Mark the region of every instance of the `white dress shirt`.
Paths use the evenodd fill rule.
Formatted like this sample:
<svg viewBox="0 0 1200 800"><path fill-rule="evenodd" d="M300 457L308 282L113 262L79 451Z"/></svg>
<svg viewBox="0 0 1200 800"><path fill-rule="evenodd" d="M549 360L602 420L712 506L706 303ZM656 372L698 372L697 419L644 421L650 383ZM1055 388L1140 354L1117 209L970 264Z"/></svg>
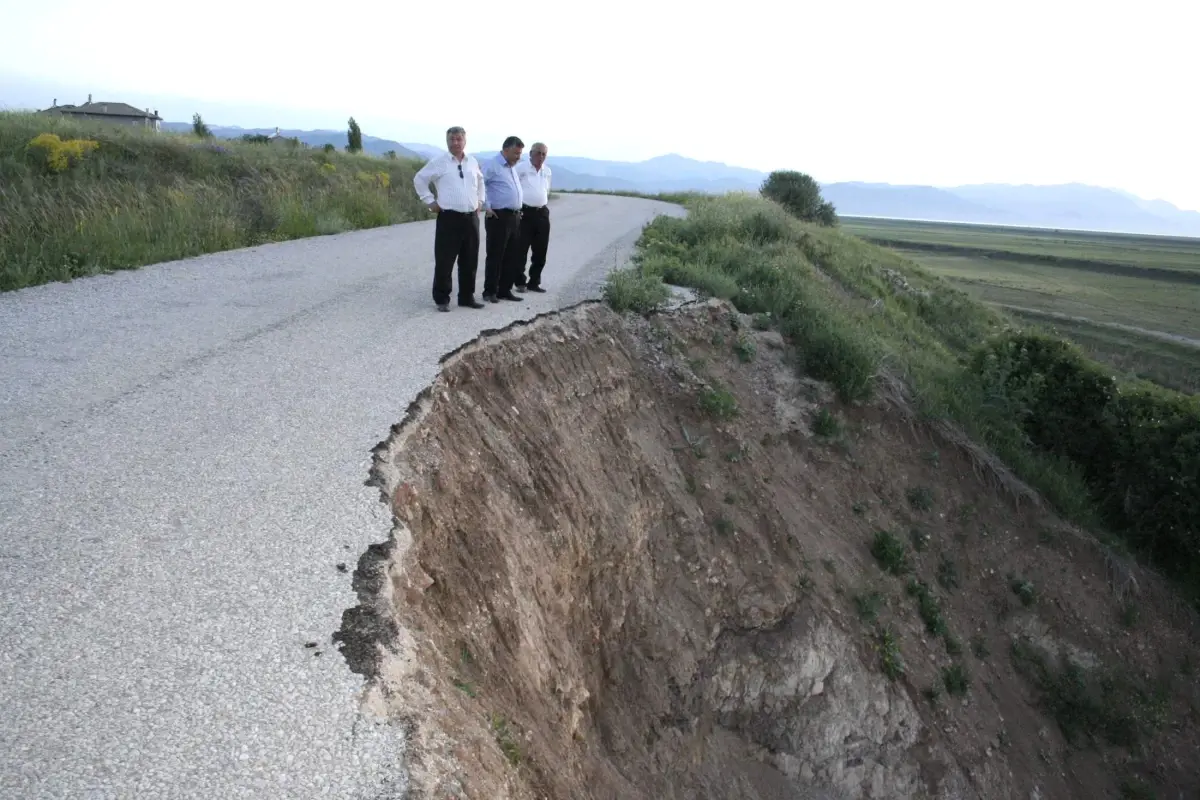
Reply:
<svg viewBox="0 0 1200 800"><path fill-rule="evenodd" d="M482 205L485 197L483 176L477 160L467 153L461 162L450 153L446 152L426 163L415 175L413 181L418 196L427 206L435 202L434 194L430 192L430 183L436 188L436 201L442 209L467 213L477 211Z"/></svg>
<svg viewBox="0 0 1200 800"><path fill-rule="evenodd" d="M552 173L550 167L544 163L539 172L529 161L523 160L516 167L517 173L523 193L525 204L534 207L542 207L547 205L550 191Z"/></svg>

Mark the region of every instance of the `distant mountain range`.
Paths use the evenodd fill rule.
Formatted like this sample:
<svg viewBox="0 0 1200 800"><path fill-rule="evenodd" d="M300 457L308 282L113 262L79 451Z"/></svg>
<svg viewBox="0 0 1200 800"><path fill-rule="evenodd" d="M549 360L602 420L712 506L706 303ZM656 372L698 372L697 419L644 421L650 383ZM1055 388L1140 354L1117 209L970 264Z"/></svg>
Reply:
<svg viewBox="0 0 1200 800"><path fill-rule="evenodd" d="M822 192L842 216L870 216L903 219L967 222L1200 237L1200 212L1186 211L1162 200L1145 200L1123 191L1078 184L1044 186L997 184L978 184L950 188L858 182L823 183ZM757 191L767 176L765 172L713 162L702 162L672 153L636 163L557 155L551 150L549 161L554 173L554 188L574 190L631 191L650 193L684 191L719 193L731 191ZM403 143L363 134L364 150L379 155L394 149L399 156L425 159L443 153L445 148L423 143ZM340 150L346 145L346 131L315 131L283 130L279 133L318 147L330 142ZM274 134L275 129L210 126L216 136L237 139L244 134ZM168 130L191 130L191 123L163 123ZM475 152L476 157L487 158L496 152Z"/></svg>

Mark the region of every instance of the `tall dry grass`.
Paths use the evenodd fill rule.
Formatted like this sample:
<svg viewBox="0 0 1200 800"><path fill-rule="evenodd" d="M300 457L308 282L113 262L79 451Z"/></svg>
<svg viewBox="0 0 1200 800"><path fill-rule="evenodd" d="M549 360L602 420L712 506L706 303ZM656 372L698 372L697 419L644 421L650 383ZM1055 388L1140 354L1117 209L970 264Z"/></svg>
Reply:
<svg viewBox="0 0 1200 800"><path fill-rule="evenodd" d="M413 191L411 180L420 163L296 147L217 140L25 113L0 113L0 290L9 290L234 248L423 219L429 215ZM95 142L53 163L47 154L54 143L51 133L61 142Z"/></svg>

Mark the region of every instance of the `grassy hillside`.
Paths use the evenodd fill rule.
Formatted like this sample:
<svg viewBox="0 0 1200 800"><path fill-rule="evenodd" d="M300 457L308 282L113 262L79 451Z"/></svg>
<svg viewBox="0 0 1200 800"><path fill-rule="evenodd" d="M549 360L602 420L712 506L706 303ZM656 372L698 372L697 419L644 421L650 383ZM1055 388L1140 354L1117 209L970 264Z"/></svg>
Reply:
<svg viewBox="0 0 1200 800"><path fill-rule="evenodd" d="M1156 564L1200 595L1200 400L1142 382L1121 379L1045 329L1030 327L979 301L911 261L840 230L799 222L773 203L755 196L692 199L687 219L660 217L642 233L636 266L614 274L605 290L610 303L619 308L647 309L663 298L662 281L696 288L734 302L738 308L797 341L803 354L800 369L835 385L845 400L864 399L883 388L895 392L900 384L926 419L947 421L1002 459L1015 473L1039 490L1060 513Z"/></svg>
<svg viewBox="0 0 1200 800"><path fill-rule="evenodd" d="M200 138L190 135L152 132L31 114L0 113L0 291L8 290L240 247L421 219L428 214L412 190L411 180L420 162Z"/></svg>

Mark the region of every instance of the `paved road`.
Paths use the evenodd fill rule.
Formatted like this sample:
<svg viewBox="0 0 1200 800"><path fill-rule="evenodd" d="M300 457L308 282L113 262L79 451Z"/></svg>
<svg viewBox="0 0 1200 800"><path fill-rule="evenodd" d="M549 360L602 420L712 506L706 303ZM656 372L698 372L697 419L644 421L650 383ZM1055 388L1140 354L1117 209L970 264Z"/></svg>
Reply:
<svg viewBox="0 0 1200 800"><path fill-rule="evenodd" d="M355 604L350 573L367 544L386 539L391 521L375 490L364 487L372 449L436 372L438 356L488 329L596 295L607 269L625 262L644 222L672 207L645 199L568 195L555 200L546 293L517 302L437 314L430 298L433 223L425 222L254 248L0 295L0 798L392 798L404 790L400 732L360 715L356 701L361 684L329 642L344 609Z"/></svg>

